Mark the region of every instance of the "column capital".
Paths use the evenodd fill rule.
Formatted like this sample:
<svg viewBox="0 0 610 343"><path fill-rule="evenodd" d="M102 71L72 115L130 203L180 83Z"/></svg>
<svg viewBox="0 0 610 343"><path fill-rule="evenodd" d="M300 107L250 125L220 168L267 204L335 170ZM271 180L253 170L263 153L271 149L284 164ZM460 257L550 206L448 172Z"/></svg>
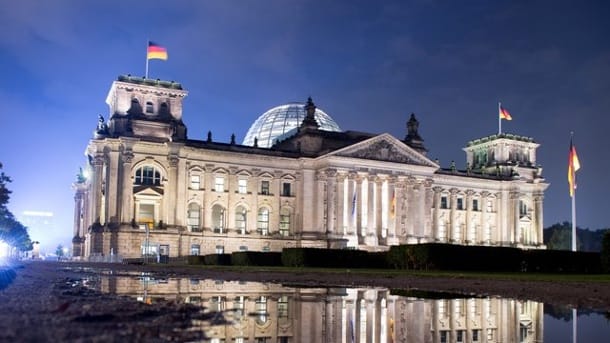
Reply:
<svg viewBox="0 0 610 343"><path fill-rule="evenodd" d="M124 164L130 164L133 162L134 154L130 151L125 151L127 152L123 152L122 156L122 160Z"/></svg>
<svg viewBox="0 0 610 343"><path fill-rule="evenodd" d="M100 153L94 156L91 162L92 165L95 166L102 166L104 163L106 158L104 154Z"/></svg>
<svg viewBox="0 0 610 343"><path fill-rule="evenodd" d="M433 191L438 194L439 192L440 194L443 190L443 187L437 186L436 186L432 188Z"/></svg>
<svg viewBox="0 0 610 343"><path fill-rule="evenodd" d="M170 167L174 168L177 167L179 160L178 156L173 154L167 157L168 162Z"/></svg>
<svg viewBox="0 0 610 343"><path fill-rule="evenodd" d="M328 168L330 169L326 169L325 172L327 177L332 178L338 177L338 175L337 170L333 168Z"/></svg>

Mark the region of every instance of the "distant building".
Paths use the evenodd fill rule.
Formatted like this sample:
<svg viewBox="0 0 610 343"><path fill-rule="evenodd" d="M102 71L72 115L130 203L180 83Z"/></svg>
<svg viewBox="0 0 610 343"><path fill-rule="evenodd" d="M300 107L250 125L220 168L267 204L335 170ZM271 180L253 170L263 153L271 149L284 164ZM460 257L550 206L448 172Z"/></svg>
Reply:
<svg viewBox="0 0 610 343"><path fill-rule="evenodd" d="M55 231L55 221L53 212L47 211L26 210L22 212L19 221L28 228L28 233L32 241L38 241L38 244L35 246L37 255L40 255L40 252L49 252L53 253L55 250L55 246L48 246L52 244L48 239L50 233Z"/></svg>
<svg viewBox="0 0 610 343"><path fill-rule="evenodd" d="M310 98L305 104L291 104L285 106L301 106L305 115L297 127L274 129L274 125L292 120L284 105L270 111L254 122L243 145L237 144L234 137L228 142L215 142L210 132L205 140L187 139L187 126L183 121L182 100L188 94L179 83L122 76L112 85L106 101L111 109L107 124L101 115L93 137L87 146L88 176L83 171L74 184L76 204L74 222L73 256L89 258L118 254L123 257L141 257L144 253L177 256L232 252L241 250L278 251L285 247L353 248L371 250L386 250L390 245L431 242L473 245L509 246L525 248L543 248L543 196L547 185L536 162L537 144L531 138L508 134L493 135L469 142L465 148L467 169L443 168L427 157L417 118L412 114L406 124L406 135L403 140L389 135L340 130L329 115L324 113L325 124L321 125L320 112ZM262 147L256 134L264 135L271 147Z"/></svg>

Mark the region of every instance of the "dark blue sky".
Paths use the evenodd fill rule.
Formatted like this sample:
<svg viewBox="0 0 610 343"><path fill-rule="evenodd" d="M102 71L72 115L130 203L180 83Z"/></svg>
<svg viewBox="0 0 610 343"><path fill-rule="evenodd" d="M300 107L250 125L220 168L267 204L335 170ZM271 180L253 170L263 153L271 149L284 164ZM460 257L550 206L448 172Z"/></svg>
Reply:
<svg viewBox="0 0 610 343"><path fill-rule="evenodd" d="M566 173L570 131L575 131L575 140L582 167L578 175L578 225L595 229L610 226L605 198L610 190L608 140L610 97L610 6L604 1L320 1L289 0L201 1L44 1L24 0L4 3L0 12L0 126L0 158L5 172L13 178L10 209L18 216L23 210L54 211L57 231L36 239L69 243L72 235L73 196L71 185L80 166L86 161L83 153L100 114L109 117L105 98L112 82L120 74L144 75L147 38L167 47L170 60L150 62L150 77L181 82L190 93L186 99L184 119L190 138L203 139L210 129L215 140L228 142L233 132L240 142L253 121L272 106L313 97L316 104L335 119L342 129L392 134L403 139L409 114L415 111L431 159L438 158L446 168L453 159L463 169L465 165L464 145L470 140L497 133L497 101L501 101L514 117L512 122L503 122L503 131L533 137L540 145L537 158L550 185L545 197L545 226L571 218Z"/></svg>

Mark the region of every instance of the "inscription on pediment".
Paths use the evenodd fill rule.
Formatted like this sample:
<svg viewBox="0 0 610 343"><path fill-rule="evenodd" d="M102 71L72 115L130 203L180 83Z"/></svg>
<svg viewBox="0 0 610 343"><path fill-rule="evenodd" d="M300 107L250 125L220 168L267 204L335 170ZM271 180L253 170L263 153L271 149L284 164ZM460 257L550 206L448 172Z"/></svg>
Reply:
<svg viewBox="0 0 610 343"><path fill-rule="evenodd" d="M339 155L343 156L363 159L384 161L411 164L427 164L419 158L412 156L396 147L395 145L385 140L380 140L360 149L352 151L346 151Z"/></svg>

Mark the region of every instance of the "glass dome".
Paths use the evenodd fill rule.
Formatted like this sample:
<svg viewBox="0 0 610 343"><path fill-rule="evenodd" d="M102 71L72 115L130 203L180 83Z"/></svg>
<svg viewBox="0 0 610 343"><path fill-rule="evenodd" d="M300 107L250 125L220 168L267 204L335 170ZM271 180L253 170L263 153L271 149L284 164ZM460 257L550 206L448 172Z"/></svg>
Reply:
<svg viewBox="0 0 610 343"><path fill-rule="evenodd" d="M302 122L306 115L305 103L291 103L273 108L263 114L252 124L245 137L242 144L245 145L253 146L255 137L259 140L257 143L258 147L271 147L276 139L281 136L286 137L290 136L289 131L296 129ZM330 131L341 131L336 122L327 114L318 108L316 108L314 116L321 130Z"/></svg>

